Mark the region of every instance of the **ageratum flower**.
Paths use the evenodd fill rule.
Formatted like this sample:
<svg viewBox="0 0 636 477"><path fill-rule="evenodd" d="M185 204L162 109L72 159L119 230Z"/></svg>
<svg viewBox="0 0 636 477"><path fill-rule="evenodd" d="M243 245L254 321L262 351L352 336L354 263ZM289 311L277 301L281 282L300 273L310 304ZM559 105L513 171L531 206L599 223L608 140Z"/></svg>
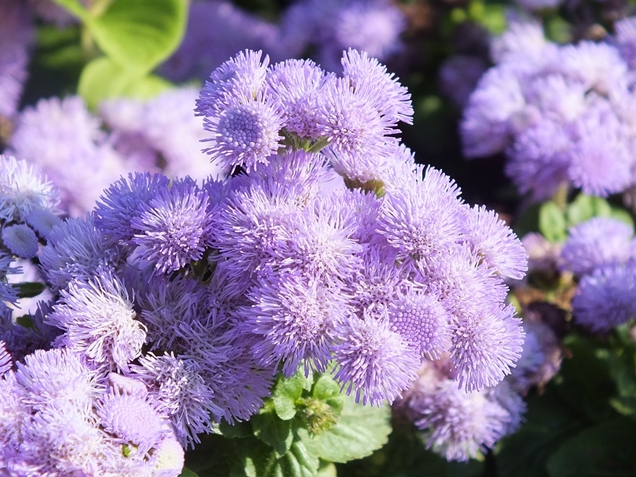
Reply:
<svg viewBox="0 0 636 477"><path fill-rule="evenodd" d="M561 251L559 267L563 270L571 271L578 276L590 274L596 269L608 265L625 263L630 259L632 250L633 228L629 225L619 220L607 217L596 217L569 228L568 237Z"/></svg>
<svg viewBox="0 0 636 477"><path fill-rule="evenodd" d="M8 371L13 367L13 360L7 349L4 341L0 341L0 376L4 375Z"/></svg>
<svg viewBox="0 0 636 477"><path fill-rule="evenodd" d="M595 332L604 332L636 318L636 266L632 263L626 264L616 264L599 267L590 274L582 277L575 296L572 301L573 313L575 322Z"/></svg>
<svg viewBox="0 0 636 477"><path fill-rule="evenodd" d="M56 340L56 344L82 354L97 367L109 370L127 371L129 363L141 354L141 349L146 339L146 330L144 325L138 321L131 301L121 282L111 271L105 269L91 279L78 279L70 282L67 288L60 291L60 299L46 318L46 322L63 330L63 334Z"/></svg>
<svg viewBox="0 0 636 477"><path fill-rule="evenodd" d="M28 259L35 257L38 251L38 239L33 230L27 224L15 224L13 225L2 227L2 242L9 250L13 254L18 257Z"/></svg>
<svg viewBox="0 0 636 477"><path fill-rule="evenodd" d="M131 218L129 227L134 234L130 242L134 247L134 259L154 265L155 269L162 273L170 273L180 269L189 263L200 259L210 242L212 222L207 210L208 200L205 191L199 188L191 178L174 181L169 187L157 188L147 200L138 205L137 214Z"/></svg>

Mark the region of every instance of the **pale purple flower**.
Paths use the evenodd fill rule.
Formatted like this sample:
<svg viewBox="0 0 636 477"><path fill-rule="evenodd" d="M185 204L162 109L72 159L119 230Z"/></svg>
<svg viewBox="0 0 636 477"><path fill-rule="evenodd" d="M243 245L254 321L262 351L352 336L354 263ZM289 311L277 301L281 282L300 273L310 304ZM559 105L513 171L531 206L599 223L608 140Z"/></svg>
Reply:
<svg viewBox="0 0 636 477"><path fill-rule="evenodd" d="M138 452L145 453L159 443L167 423L165 419L146 398L133 394L111 392L104 393L96 404L96 412L100 419L100 423L105 432L109 434L119 441L136 447Z"/></svg>
<svg viewBox="0 0 636 477"><path fill-rule="evenodd" d="M204 151L212 156L211 160L216 163L224 170L233 170L240 166L249 171L259 163L267 163L269 156L277 152L281 145L283 138L279 133L284 123L284 115L280 109L259 97L254 100L232 101L226 108L217 114L204 116L204 129L212 135L204 139L203 143L210 143Z"/></svg>
<svg viewBox="0 0 636 477"><path fill-rule="evenodd" d="M191 358L182 358L171 352L160 356L149 355L141 357L138 365L132 366L132 375L148 386L149 394L159 411L168 417L173 425L176 437L183 447L194 447L200 440L197 434L207 433L211 431L210 423L213 416L218 416L224 411L216 404L215 393L205 381L202 364Z"/></svg>
<svg viewBox="0 0 636 477"><path fill-rule="evenodd" d="M24 222L35 210L54 210L59 201L58 190L43 175L39 167L30 164L23 160L19 160L12 156L0 155L0 220Z"/></svg>
<svg viewBox="0 0 636 477"><path fill-rule="evenodd" d="M301 276L291 273L286 273L267 279L259 280L247 294L253 304L239 311L243 322L240 326L247 332L257 335L259 339L252 348L255 358L266 367L276 367L281 363L283 373L288 377L294 374L302 362L307 373L311 366L321 372L325 370L331 358L332 345L335 339L336 330L347 317L349 313L345 297L314 279L305 279Z"/></svg>
<svg viewBox="0 0 636 477"><path fill-rule="evenodd" d="M631 17L624 18L614 23L615 38L619 51L631 70L633 70L636 65L636 17L631 16Z"/></svg>
<svg viewBox="0 0 636 477"><path fill-rule="evenodd" d="M142 206L155 196L159 190L167 189L170 181L166 176L160 174L142 173L138 172L119 179L106 189L98 201L94 211L94 219L95 225L108 239L108 243L130 242L135 232L131 225L131 221L138 216Z"/></svg>
<svg viewBox="0 0 636 477"><path fill-rule="evenodd" d="M0 376L4 375L8 371L13 367L13 360L11 354L7 351L6 347L5 342L0 340Z"/></svg>
<svg viewBox="0 0 636 477"><path fill-rule="evenodd" d="M204 190L200 189L193 180L187 178L173 182L170 187L159 188L147 201L139 204L136 216L132 217L130 227L134 233L130 242L134 245L134 260L145 261L154 265L155 269L163 273L170 273L183 267L187 264L201 258L210 241L212 223L207 211L208 201Z"/></svg>
<svg viewBox="0 0 636 477"><path fill-rule="evenodd" d="M420 429L427 447L448 460L466 461L477 456L480 451L492 446L504 435L511 418L510 414L499 404L488 399L484 392L467 392L457 388L457 384L450 380L442 380L417 393L409 401L410 411L416 415L415 426Z"/></svg>
<svg viewBox="0 0 636 477"><path fill-rule="evenodd" d="M43 247L39 258L42 271L46 279L56 290L65 288L69 282L75 279L88 279L96 274L100 270L114 267L121 257L121 253L117 248L109 245L101 231L96 228L91 215L84 220L80 219L68 219L54 228L49 236L47 245Z"/></svg>
<svg viewBox="0 0 636 477"><path fill-rule="evenodd" d="M527 271L527 254L521 242L511 229L492 211L488 211L484 206L466 209L465 233L467 242L475 253L482 258L487 265L491 267L495 272L503 277L521 280Z"/></svg>
<svg viewBox="0 0 636 477"><path fill-rule="evenodd" d="M353 317L338 327L338 342L334 348L334 357L336 364L335 379L340 382L347 394L355 394L356 401L365 404L379 405L385 400L391 402L401 395L415 379L420 360L419 355L402 336L392 330L388 320L360 319Z"/></svg>
<svg viewBox="0 0 636 477"><path fill-rule="evenodd" d="M568 237L561 252L559 267L563 270L571 271L578 276L590 274L596 269L606 265L621 264L630 260L632 239L634 234L633 229L630 225L616 219L605 217L595 217L570 228Z"/></svg>
<svg viewBox="0 0 636 477"><path fill-rule="evenodd" d="M438 82L440 91L453 102L456 107L460 108L464 108L467 104L469 98L481 77L487 69L487 65L483 59L477 56L456 54L445 59L440 66L438 72Z"/></svg>
<svg viewBox="0 0 636 477"><path fill-rule="evenodd" d="M601 266L589 274L582 277L575 296L572 301L573 313L575 322L595 332L603 332L608 331L617 326L636 318L636 268L633 263L623 265L619 264Z"/></svg>
<svg viewBox="0 0 636 477"><path fill-rule="evenodd" d="M71 281L66 289L60 291L60 299L46 319L47 323L56 326L65 332L56 341L57 346L64 346L76 352L84 354L88 360L97 366L112 370L128 370L129 363L141 354L141 349L146 339L146 330L144 325L136 319L136 314L131 301L120 280L105 270L90 279Z"/></svg>
<svg viewBox="0 0 636 477"><path fill-rule="evenodd" d="M28 259L35 257L38 251L38 239L33 230L27 224L14 224L2 228L2 242L9 250L13 254L18 257Z"/></svg>

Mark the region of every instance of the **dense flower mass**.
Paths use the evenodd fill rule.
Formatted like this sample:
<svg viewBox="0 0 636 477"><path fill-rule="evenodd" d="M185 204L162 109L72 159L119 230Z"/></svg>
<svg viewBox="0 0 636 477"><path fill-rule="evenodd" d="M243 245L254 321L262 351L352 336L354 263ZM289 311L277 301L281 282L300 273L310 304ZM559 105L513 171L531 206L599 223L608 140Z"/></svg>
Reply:
<svg viewBox="0 0 636 477"><path fill-rule="evenodd" d="M505 152L508 159L505 171L523 194L527 193L537 200L549 198L563 183L591 195L606 196L624 191L634 184L634 156L631 152L636 138L632 105L635 99L633 86L632 39L629 34L629 18L616 23L616 38L598 42L587 40L574 44L559 45L546 40L538 23L514 21L507 31L493 42L492 54L496 64L483 75L467 103L460 128L464 154L470 159Z"/></svg>
<svg viewBox="0 0 636 477"><path fill-rule="evenodd" d="M6 368L1 416L17 419L24 431L6 435L4 457L18 473L30 468L32 456L52 453L40 471L65 465L74 472L95 472L101 475L178 475L177 469L160 469L162 449L175 453L198 442L198 434L211 431L210 422L247 420L261 408L278 376L291 377L297 373L329 372L345 392L366 405L393 402L413 386L421 366L444 357L450 372L430 403L421 406L421 427L434 427L431 446L451 459L465 458L452 446L467 447L468 456L502 436L517 422L521 407L504 408L487 392L510 373L521 353L524 331L512 307L505 305L506 279L521 279L527 267L523 244L494 213L464 203L454 181L437 169L417 165L410 151L398 142L398 122L410 122L413 112L408 91L376 60L353 49L342 55L343 75L328 73L311 61L290 60L271 66L261 52L243 51L213 71L196 104L208 137L203 141L213 162L232 175L224 179L212 177L200 183L188 177L172 180L158 172L132 173L112 183L85 218L70 218L52 227L42 248L38 246L40 230L30 226L28 209L50 209L54 202L45 183L22 177L31 173L12 157L2 193L2 253L19 257L39 256L40 269L55 297L32 321L57 330L46 346L12 368L10 356L1 347L0 366ZM457 403L468 417L457 424L434 416ZM125 110L114 104L105 109L112 123L127 133ZM73 415L69 443L52 440L66 414ZM95 150L94 126L88 119L83 126L87 150ZM80 116L87 113L71 100L66 103L47 103L44 108L72 107ZM22 183L30 184L32 193L22 200ZM77 383L78 392L68 395L68 383ZM13 301L7 288L2 300Z"/></svg>

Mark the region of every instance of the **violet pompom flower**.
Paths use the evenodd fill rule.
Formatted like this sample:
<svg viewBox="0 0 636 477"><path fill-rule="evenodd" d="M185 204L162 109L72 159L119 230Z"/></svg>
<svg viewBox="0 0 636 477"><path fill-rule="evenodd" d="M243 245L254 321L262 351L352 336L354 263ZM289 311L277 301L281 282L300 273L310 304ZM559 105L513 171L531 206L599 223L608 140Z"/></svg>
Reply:
<svg viewBox="0 0 636 477"><path fill-rule="evenodd" d="M92 216L88 215L86 220L78 219L69 219L54 228L49 236L47 245L43 247L40 257L40 266L45 277L54 290L64 289L74 279L89 279L101 270L114 267L122 254L114 247L110 247L101 231L96 228L93 222Z"/></svg>
<svg viewBox="0 0 636 477"><path fill-rule="evenodd" d="M98 275L90 279L71 281L66 289L62 290L60 299L54 307L53 312L46 317L46 322L63 330L64 334L57 339L55 344L82 353L97 367L127 371L130 362L140 356L142 347L146 339L146 330L144 325L138 321L131 301L120 280L107 270L103 270Z"/></svg>
<svg viewBox="0 0 636 477"><path fill-rule="evenodd" d="M170 187L158 188L148 200L140 205L136 216L132 217L129 227L134 233L130 243L136 247L133 252L134 260L139 260L154 264L155 268L162 273L170 273L183 267L190 262L199 260L210 243L211 227L212 225L207 211L208 201L205 191L199 188L193 180L188 178L173 182Z"/></svg>
<svg viewBox="0 0 636 477"><path fill-rule="evenodd" d="M631 245L634 232L631 226L616 219L604 217L595 217L570 228L568 237L561 251L560 260L560 269L573 272L576 276L583 276L591 273L596 269L606 265L627 263L631 256Z"/></svg>
<svg viewBox="0 0 636 477"><path fill-rule="evenodd" d="M9 250L13 254L18 257L28 259L35 257L38 251L38 239L33 230L27 224L15 224L13 225L2 227L2 242Z"/></svg>
<svg viewBox="0 0 636 477"><path fill-rule="evenodd" d="M363 320L351 318L338 327L338 342L334 348L334 356L336 363L335 379L343 384L343 389L349 394L355 394L356 401L365 404L379 405L386 399L393 401L402 393L415 378L420 362L418 354L411 349L409 343L399 334L391 330L390 323L386 320Z"/></svg>
<svg viewBox="0 0 636 477"><path fill-rule="evenodd" d="M211 432L210 423L212 416L221 414L222 410L216 403L214 391L207 385L203 376L201 364L190 358L181 358L171 353L167 353L161 356L148 355L140 358L139 365L132 366L131 370L134 377L148 386L148 393L162 414L168 416L172 424L177 439L185 447L194 447L194 443L199 443L198 434Z"/></svg>
<svg viewBox="0 0 636 477"><path fill-rule="evenodd" d="M595 332L601 332L608 331L621 324L636 319L636 266L632 263L601 266L591 273L582 277L575 296L572 301L573 313L575 322Z"/></svg>
<svg viewBox="0 0 636 477"><path fill-rule="evenodd" d="M51 182L45 179L38 167L23 160L19 160L12 156L0 155L0 220L23 222L34 212L40 210L54 210L59 201L58 192Z"/></svg>

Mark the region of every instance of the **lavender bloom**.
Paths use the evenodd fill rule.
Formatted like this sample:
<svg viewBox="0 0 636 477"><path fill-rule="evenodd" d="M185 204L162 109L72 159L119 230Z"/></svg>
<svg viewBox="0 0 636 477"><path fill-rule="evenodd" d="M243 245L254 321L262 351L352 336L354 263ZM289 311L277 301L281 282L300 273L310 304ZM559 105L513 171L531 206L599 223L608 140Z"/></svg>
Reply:
<svg viewBox="0 0 636 477"><path fill-rule="evenodd" d="M249 171L259 163L266 163L268 157L277 151L283 138L279 133L284 121L282 112L263 99L258 97L254 100L244 100L232 102L218 115L204 117L204 128L213 135L203 140L212 144L204 150L209 154L213 156L212 160L218 162L219 166L226 170L233 170L240 165Z"/></svg>
<svg viewBox="0 0 636 477"><path fill-rule="evenodd" d="M619 51L631 70L633 70L636 65L636 29L635 27L636 17L628 17L615 22L614 26L615 36L615 42L617 43Z"/></svg>
<svg viewBox="0 0 636 477"><path fill-rule="evenodd" d="M129 174L127 178L121 178L112 184L104 192L97 204L94 211L94 219L95 225L108 239L107 243L130 242L136 233L131 224L132 219L139 216L142 204L148 203L158 190L168 190L169 178L159 174L139 173Z"/></svg>
<svg viewBox="0 0 636 477"><path fill-rule="evenodd" d="M606 265L620 264L628 261L631 255L631 245L633 234L632 227L616 219L601 217L596 217L568 229L569 236L562 249L560 259L560 269L570 271L579 276L583 276L591 273L596 269Z"/></svg>
<svg viewBox="0 0 636 477"><path fill-rule="evenodd" d="M162 436L163 428L166 424L163 418L144 397L131 394L121 394L114 392L104 394L96 404L96 411L104 430L122 442L136 447L138 452L145 453L159 442Z"/></svg>
<svg viewBox="0 0 636 477"><path fill-rule="evenodd" d="M465 107L472 92L475 88L480 78L488 68L483 59L477 56L461 55L454 55L444 60L440 66L438 73L438 80L440 91L447 97L460 109Z"/></svg>
<svg viewBox="0 0 636 477"><path fill-rule="evenodd" d="M200 259L210 241L211 223L207 210L208 201L205 192L199 188L193 180L188 178L172 183L170 188L159 188L147 202L140 204L136 216L132 217L129 227L135 232L130 242L136 246L133 253L136 260L146 261L154 265L157 270L163 273L170 273L183 267L188 263Z"/></svg>
<svg viewBox="0 0 636 477"><path fill-rule="evenodd" d="M27 107L16 120L16 127L9 144L12 153L40 166L61 191L62 204L75 216L79 216L92 209L99 193L122 174L135 169L135 165L125 160L108 143L106 134L100 130L100 120L89 113L83 100L79 97L73 96L62 100L55 98L40 100L35 107Z"/></svg>
<svg viewBox="0 0 636 477"><path fill-rule="evenodd" d="M28 56L28 48L33 38L33 27L29 12L24 2L17 0L1 0L0 9L3 13L0 22L0 117L12 117L16 112L23 86L27 76Z"/></svg>
<svg viewBox="0 0 636 477"><path fill-rule="evenodd" d="M4 375L8 371L13 367L13 360L11 356L7 351L6 346L4 341L0 341L0 376Z"/></svg>
<svg viewBox="0 0 636 477"><path fill-rule="evenodd" d="M104 235L95 226L91 216L87 216L86 220L76 219L69 219L54 228L49 236L47 245L43 247L40 257L40 265L46 279L55 290L64 289L73 279L88 279L94 276L98 271L114 267L120 258L121 252L115 247L109 247Z"/></svg>
<svg viewBox="0 0 636 477"><path fill-rule="evenodd" d="M184 449L175 437L167 436L159 443L154 450L154 454L156 458L155 470L153 472L153 477L178 477L182 473L185 457Z"/></svg>
<svg viewBox="0 0 636 477"><path fill-rule="evenodd" d="M522 193L531 193L534 200L545 200L563 183L582 190L586 193L605 196L623 191L634 182L633 159L629 153L636 138L633 118L626 105L633 102L630 86L632 82L627 65L613 44L587 41L561 46L546 41L538 24L517 22L493 45L493 56L498 63L483 76L469 100L462 119L461 130L464 153L468 158L485 156L504 151L509 159L506 171Z"/></svg>
<svg viewBox="0 0 636 477"><path fill-rule="evenodd" d="M15 221L20 222L25 221L33 212L41 210L53 210L59 201L57 188L43 177L39 168L24 161L11 156L0 155L0 218L8 222Z"/></svg>
<svg viewBox="0 0 636 477"><path fill-rule="evenodd" d="M9 250L13 254L18 257L28 259L35 257L38 251L38 240L33 230L28 226L24 224L15 224L13 225L2 227L2 242Z"/></svg>
<svg viewBox="0 0 636 477"><path fill-rule="evenodd" d="M252 348L254 355L263 366L276 367L282 362L282 372L288 377L294 374L299 364L304 360L305 371L308 372L310 364L319 371L324 371L331 357L331 350L337 327L346 319L348 312L345 298L336 291L329 289L316 280L308 280L291 273L285 273L273 279L259 280L247 295L254 304L250 307L241 310L244 322L241 326L247 331L256 334L260 338Z"/></svg>
<svg viewBox="0 0 636 477"><path fill-rule="evenodd" d="M183 447L192 447L201 441L196 434L211 432L210 422L213 415L218 415L223 412L221 408L217 406L214 392L205 381L201 364L190 358L180 358L170 352L158 357L151 354L140 358L139 364L132 367L132 375L148 386L149 394L162 414L169 417L173 425L176 437Z"/></svg>
<svg viewBox="0 0 636 477"><path fill-rule="evenodd" d="M106 270L90 280L78 280L70 282L67 289L61 290L61 296L52 313L47 316L46 322L65 331L56 341L56 346L64 346L81 353L98 367L127 371L129 362L141 355L142 346L146 339L146 330L143 324L136 320L136 315L131 302L119 279Z"/></svg>
<svg viewBox="0 0 636 477"><path fill-rule="evenodd" d="M418 356L410 347L407 341L398 334L392 331L389 322L385 320L363 320L351 318L337 328L338 342L334 348L334 355L337 366L335 376L349 395L355 391L356 401L366 404L380 405L385 399L393 401L404 391L415 378L420 362Z"/></svg>
<svg viewBox="0 0 636 477"><path fill-rule="evenodd" d="M467 241L474 253L483 258L485 263L501 276L518 280L524 277L527 270L527 255L521 242L508 226L492 211L488 211L484 206L467 209L466 230Z"/></svg>
<svg viewBox="0 0 636 477"><path fill-rule="evenodd" d="M633 263L623 265L619 264L602 266L591 273L582 277L577 292L572 301L574 319L579 324L595 332L608 331L621 324L636 318L636 269Z"/></svg>

